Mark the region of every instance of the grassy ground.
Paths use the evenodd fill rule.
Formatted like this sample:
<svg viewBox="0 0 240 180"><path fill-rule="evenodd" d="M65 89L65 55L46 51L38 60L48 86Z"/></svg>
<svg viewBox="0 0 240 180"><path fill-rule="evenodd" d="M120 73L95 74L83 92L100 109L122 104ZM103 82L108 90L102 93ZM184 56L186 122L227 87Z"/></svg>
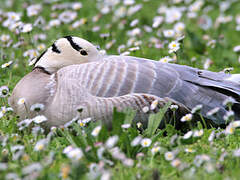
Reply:
<svg viewBox="0 0 240 180"><path fill-rule="evenodd" d="M37 0L29 1L18 0L6 1L0 0L0 66L0 87L7 85L10 90L9 96L16 83L27 73L31 71L32 67L28 65L30 60L38 55L55 40L63 36L72 35L84 38L106 50L108 54L130 53L130 55L159 60L168 55L172 62L215 71L220 71L228 67L234 67L233 73L240 72L239 65L239 54L233 50L239 44L240 30L240 3L236 1L203 1L185 0L159 1L155 0L135 1L126 1L122 2L97 0L84 1L80 4L60 0L49 3L41 3ZM17 126L19 119L10 111L5 113L7 105L7 97L0 97L1 114L0 127L0 179L110 179L238 179L240 174L239 170L240 164L240 140L239 136L240 132L237 128L227 129L202 129L201 125L192 130L194 135L187 137L191 132L186 135L170 126L162 130L155 131L150 125L146 131L141 132L133 125L132 129L121 125L131 123L131 114L126 117L120 113L116 113L112 131L107 131L105 127L99 123L74 123L68 128L53 128L50 133L43 133L38 124L33 124L22 130ZM184 35L185 37L180 42L180 49L175 53L169 53L168 44ZM164 30L172 30L177 22L182 22L186 28L176 28L173 37L164 37ZM18 29L12 28L18 22L29 23L33 25L32 30L25 26L18 34ZM97 126L101 127L100 133L94 137L92 133ZM134 146L137 136L143 139ZM31 9L30 5L39 3L40 6ZM12 14L7 12L21 13L19 20L17 14ZM131 47L139 47L139 50L132 51ZM133 9L141 6L135 13ZM8 61L12 61L11 65L7 66ZM77 21L80 25L75 27ZM169 36L173 32L167 32ZM63 12L67 14L63 17Z"/></svg>

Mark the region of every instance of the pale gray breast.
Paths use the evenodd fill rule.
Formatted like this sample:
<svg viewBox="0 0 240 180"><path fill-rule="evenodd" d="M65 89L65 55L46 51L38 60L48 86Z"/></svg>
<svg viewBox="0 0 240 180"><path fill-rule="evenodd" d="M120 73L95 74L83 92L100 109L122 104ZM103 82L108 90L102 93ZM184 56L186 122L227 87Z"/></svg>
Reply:
<svg viewBox="0 0 240 180"><path fill-rule="evenodd" d="M20 117L22 119L26 118L27 117L34 117L34 113L27 112L26 113L26 108L29 109L34 104L39 103L45 105L47 104L49 96L51 95L51 89L53 89L54 84L50 84L51 82L51 76L45 73L40 69L34 69L33 71L23 77L17 84L14 89L10 98L9 99L9 103L14 110ZM18 101L21 97L25 99L25 105L18 105Z"/></svg>

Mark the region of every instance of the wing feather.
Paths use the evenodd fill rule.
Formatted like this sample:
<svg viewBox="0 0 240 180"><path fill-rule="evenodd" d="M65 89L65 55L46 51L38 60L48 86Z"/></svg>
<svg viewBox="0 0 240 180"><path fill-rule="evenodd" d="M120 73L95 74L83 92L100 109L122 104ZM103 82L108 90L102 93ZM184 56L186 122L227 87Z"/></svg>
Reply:
<svg viewBox="0 0 240 180"><path fill-rule="evenodd" d="M225 80L230 76L221 73L217 73L206 71L202 71L198 69L174 64L163 63L146 59L127 56L107 56L103 62L95 62L78 65L74 65L63 68L59 71L65 71L65 75L71 77L78 72L84 71L84 73L87 73L91 80L88 79L88 83L84 84L85 88L93 95L104 97L111 97L123 95L131 93L147 93L155 95L162 98L165 97L169 97L183 104L190 109L194 108L197 104L203 104L202 114L206 117L207 112L216 107L220 108L217 117L210 117L215 123L220 124L224 123L223 116L227 111L222 103L229 96L233 94L239 98L240 90L240 84ZM81 83L78 78L73 79L74 83ZM91 70L96 68L96 72Z"/></svg>

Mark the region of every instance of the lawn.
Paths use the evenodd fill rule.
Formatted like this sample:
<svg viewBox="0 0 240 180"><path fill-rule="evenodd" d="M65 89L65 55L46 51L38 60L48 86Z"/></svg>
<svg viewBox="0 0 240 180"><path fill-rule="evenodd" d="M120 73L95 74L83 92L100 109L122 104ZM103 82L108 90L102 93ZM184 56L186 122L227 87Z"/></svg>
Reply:
<svg viewBox="0 0 240 180"><path fill-rule="evenodd" d="M20 121L8 105L7 100L17 82L26 74L32 70L31 62L57 39L67 35L77 36L86 39L99 47L102 52L108 54L121 54L147 58L172 63L182 64L213 71L226 71L226 73L240 73L240 2L236 0L219 1L215 0L120 0L84 0L77 2L58 0L45 1L35 0L12 0L8 1L0 0L0 134L0 179L103 179L199 179L239 179L240 173L240 139L239 120L223 129L206 129L200 124L184 132L176 130L173 126L169 125L164 129L156 129L163 113L163 108L158 114L150 115L148 129L143 129L141 124L131 124L134 113L131 109L128 113L114 112L113 129L109 130L100 122L93 122L89 119L80 120L71 124L67 127L53 127L48 133L41 128L41 124L34 123L24 126L19 125ZM169 51L169 45L173 42L180 43L180 48L173 52Z"/></svg>

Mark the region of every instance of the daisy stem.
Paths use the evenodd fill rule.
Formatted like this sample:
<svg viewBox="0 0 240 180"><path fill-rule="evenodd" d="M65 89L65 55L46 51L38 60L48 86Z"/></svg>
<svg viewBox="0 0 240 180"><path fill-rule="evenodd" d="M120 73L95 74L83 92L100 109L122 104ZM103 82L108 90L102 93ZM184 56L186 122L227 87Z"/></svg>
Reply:
<svg viewBox="0 0 240 180"><path fill-rule="evenodd" d="M176 114L174 110L173 116L174 120L173 124L174 122L173 126L174 124L174 128L176 128Z"/></svg>
<svg viewBox="0 0 240 180"><path fill-rule="evenodd" d="M25 102L23 103L26 111L27 117L28 119L30 117L29 114L27 107Z"/></svg>
<svg viewBox="0 0 240 180"><path fill-rule="evenodd" d="M153 167L154 162L153 164L154 155L152 155L151 158L150 162L150 166Z"/></svg>
<svg viewBox="0 0 240 180"><path fill-rule="evenodd" d="M191 121L188 121L190 129L192 130L193 128Z"/></svg>
<svg viewBox="0 0 240 180"><path fill-rule="evenodd" d="M232 111L232 105L229 105L228 107L229 111Z"/></svg>
<svg viewBox="0 0 240 180"><path fill-rule="evenodd" d="M204 125L204 129L205 127L207 130L207 125L205 120L201 114L200 113L200 117Z"/></svg>
<svg viewBox="0 0 240 180"><path fill-rule="evenodd" d="M7 84L8 87L12 79L12 71L8 71L9 73L9 78Z"/></svg>

